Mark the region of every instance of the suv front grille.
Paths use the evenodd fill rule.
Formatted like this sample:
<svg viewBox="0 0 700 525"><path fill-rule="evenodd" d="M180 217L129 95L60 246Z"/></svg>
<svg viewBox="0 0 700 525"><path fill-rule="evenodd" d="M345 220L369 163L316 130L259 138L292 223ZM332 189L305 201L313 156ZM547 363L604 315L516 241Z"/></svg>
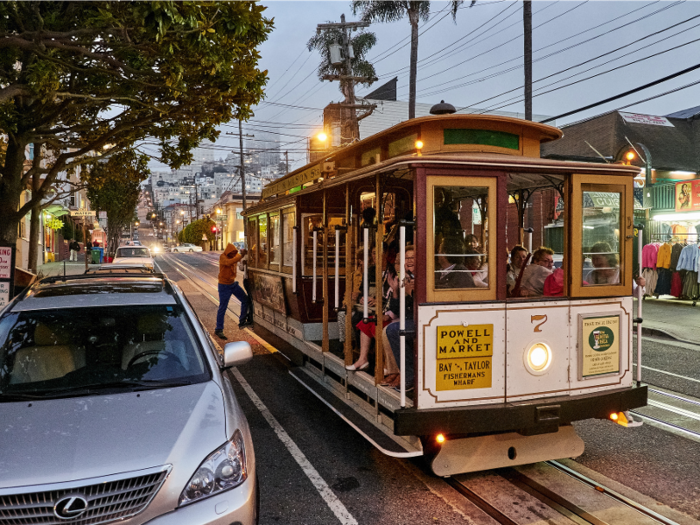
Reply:
<svg viewBox="0 0 700 525"><path fill-rule="evenodd" d="M0 493L0 525L30 525L34 524L51 525L65 524L76 525L92 525L103 524L132 517L145 509L160 488L168 474L170 468L164 468L149 474L121 479L112 478L105 482L71 486L62 482L59 489L3 495ZM87 511L73 518L59 518L54 511L56 504L63 499L72 496L79 496L87 500Z"/></svg>

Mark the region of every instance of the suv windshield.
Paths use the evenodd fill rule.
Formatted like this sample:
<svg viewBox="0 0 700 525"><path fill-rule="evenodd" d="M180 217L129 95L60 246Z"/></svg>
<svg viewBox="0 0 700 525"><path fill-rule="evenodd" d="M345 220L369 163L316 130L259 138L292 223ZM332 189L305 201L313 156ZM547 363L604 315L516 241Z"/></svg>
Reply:
<svg viewBox="0 0 700 525"><path fill-rule="evenodd" d="M201 382L210 379L210 373L183 312L179 306L158 305L41 310L7 314L0 321L0 400L14 400L13 396L61 397L156 388Z"/></svg>
<svg viewBox="0 0 700 525"><path fill-rule="evenodd" d="M132 248L117 248L116 258L135 257L142 257L149 258L150 256L147 248L141 248L136 247Z"/></svg>

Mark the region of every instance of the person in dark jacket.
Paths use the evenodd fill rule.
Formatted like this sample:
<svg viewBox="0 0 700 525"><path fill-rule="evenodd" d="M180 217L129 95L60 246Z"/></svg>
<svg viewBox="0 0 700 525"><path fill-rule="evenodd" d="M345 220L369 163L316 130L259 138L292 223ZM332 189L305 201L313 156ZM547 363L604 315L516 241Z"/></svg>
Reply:
<svg viewBox="0 0 700 525"><path fill-rule="evenodd" d="M70 256L69 260L72 262L77 262L77 255L81 248L79 243L74 239L73 239L69 245L70 252Z"/></svg>
<svg viewBox="0 0 700 525"><path fill-rule="evenodd" d="M236 247L229 242L224 252L220 257L219 264L218 286L219 302L215 331L215 335L224 340L228 339L223 333L225 315L231 295L234 295L241 303L239 330L249 325L248 318L248 297L236 280L236 270L237 264L246 253L246 249L239 253Z"/></svg>
<svg viewBox="0 0 700 525"><path fill-rule="evenodd" d="M473 279L469 271L463 263L463 256L465 252L463 244L459 237L446 237L440 244L438 256L437 256L439 268L435 273L435 289L451 289L474 288L475 284Z"/></svg>

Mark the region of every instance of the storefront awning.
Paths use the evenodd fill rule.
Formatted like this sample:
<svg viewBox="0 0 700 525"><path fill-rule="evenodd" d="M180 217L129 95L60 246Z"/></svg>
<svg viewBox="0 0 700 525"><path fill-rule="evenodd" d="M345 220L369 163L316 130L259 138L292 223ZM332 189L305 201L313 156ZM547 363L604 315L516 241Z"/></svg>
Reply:
<svg viewBox="0 0 700 525"><path fill-rule="evenodd" d="M43 209L45 210L43 211L50 214L54 217L60 217L66 215L70 213L70 211L66 209L63 205L57 204L53 204Z"/></svg>

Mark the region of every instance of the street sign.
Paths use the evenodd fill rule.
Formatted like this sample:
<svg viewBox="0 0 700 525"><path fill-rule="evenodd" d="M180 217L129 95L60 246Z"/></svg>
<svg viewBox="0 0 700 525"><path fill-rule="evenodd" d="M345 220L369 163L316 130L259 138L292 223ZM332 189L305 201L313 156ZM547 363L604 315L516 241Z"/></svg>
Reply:
<svg viewBox="0 0 700 525"><path fill-rule="evenodd" d="M219 215L217 216L217 220L222 221L227 221L228 219L228 215L224 214L223 215Z"/></svg>
<svg viewBox="0 0 700 525"><path fill-rule="evenodd" d="M81 209L82 210L74 210L70 212L71 217L72 216L81 217L90 217L95 216L95 212L94 211Z"/></svg>

